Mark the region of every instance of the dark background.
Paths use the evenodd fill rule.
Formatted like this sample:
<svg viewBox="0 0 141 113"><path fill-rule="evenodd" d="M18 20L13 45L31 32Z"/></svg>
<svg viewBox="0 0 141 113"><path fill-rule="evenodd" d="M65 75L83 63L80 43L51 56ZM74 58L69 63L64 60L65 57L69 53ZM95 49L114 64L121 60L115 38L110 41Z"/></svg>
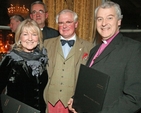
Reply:
<svg viewBox="0 0 141 113"><path fill-rule="evenodd" d="M123 16L122 24L121 29L141 29L141 0L110 0L113 1L119 4L121 8Z"/></svg>
<svg viewBox="0 0 141 113"><path fill-rule="evenodd" d="M141 29L141 0L110 0L113 1L119 4L122 10L123 17L121 29ZM28 8L30 8L30 4L35 1L37 0L0 0L0 25L8 25L9 23L9 17L7 13L7 9L10 5L11 3L14 4L21 4L20 7L23 3Z"/></svg>
<svg viewBox="0 0 141 113"><path fill-rule="evenodd" d="M28 9L30 8L30 4L35 1L37 0L0 0L0 25L6 25L6 27L9 23L9 17L7 12L7 8L10 7L10 4L15 4L13 5L18 4L19 4L19 6L25 5ZM41 1L43 0L39 0Z"/></svg>
<svg viewBox="0 0 141 113"><path fill-rule="evenodd" d="M121 31L123 35L139 41L141 42L141 0L110 0L113 1L119 4L121 8L123 16L123 18L121 26Z"/></svg>

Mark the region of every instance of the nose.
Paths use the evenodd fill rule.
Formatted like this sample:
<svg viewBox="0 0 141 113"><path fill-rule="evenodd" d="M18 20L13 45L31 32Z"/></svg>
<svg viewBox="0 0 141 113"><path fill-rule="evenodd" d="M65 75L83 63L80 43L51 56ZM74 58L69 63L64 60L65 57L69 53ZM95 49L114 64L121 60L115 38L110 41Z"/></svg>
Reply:
<svg viewBox="0 0 141 113"><path fill-rule="evenodd" d="M37 13L36 11L36 15L40 15L40 14L39 10Z"/></svg>
<svg viewBox="0 0 141 113"><path fill-rule="evenodd" d="M103 19L102 24L102 26L105 26L107 22L106 19Z"/></svg>
<svg viewBox="0 0 141 113"><path fill-rule="evenodd" d="M38 11L36 14L36 17L40 17L40 13Z"/></svg>
<svg viewBox="0 0 141 113"><path fill-rule="evenodd" d="M62 28L66 28L67 27L67 23L64 22L62 26L64 27Z"/></svg>
<svg viewBox="0 0 141 113"><path fill-rule="evenodd" d="M32 39L32 35L30 33L28 39L30 42Z"/></svg>

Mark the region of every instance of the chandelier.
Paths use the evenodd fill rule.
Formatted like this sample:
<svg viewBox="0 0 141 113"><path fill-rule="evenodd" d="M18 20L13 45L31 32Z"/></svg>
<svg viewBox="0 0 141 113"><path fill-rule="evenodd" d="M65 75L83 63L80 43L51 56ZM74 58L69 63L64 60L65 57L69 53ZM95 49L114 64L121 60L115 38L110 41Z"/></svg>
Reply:
<svg viewBox="0 0 141 113"><path fill-rule="evenodd" d="M9 8L7 8L8 12L8 15L11 16L17 14L18 14L24 17L27 17L29 12L29 9L24 6L26 5L20 6L17 5L15 6L12 4L11 3Z"/></svg>

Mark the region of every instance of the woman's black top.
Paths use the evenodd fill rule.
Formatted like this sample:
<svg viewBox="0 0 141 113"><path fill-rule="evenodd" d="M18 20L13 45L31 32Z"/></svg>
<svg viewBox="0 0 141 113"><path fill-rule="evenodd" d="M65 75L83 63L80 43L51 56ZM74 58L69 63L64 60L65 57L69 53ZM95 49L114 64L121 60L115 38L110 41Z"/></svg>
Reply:
<svg viewBox="0 0 141 113"><path fill-rule="evenodd" d="M46 68L48 57L47 59L47 54L45 49L40 50L37 48L33 51L35 52L28 53L21 51L16 50L14 49L4 57L0 63L0 91L1 93L6 86L7 90L7 95L8 95L24 103L41 111L41 113L45 113L46 106L43 97L43 92L48 80L48 76Z"/></svg>

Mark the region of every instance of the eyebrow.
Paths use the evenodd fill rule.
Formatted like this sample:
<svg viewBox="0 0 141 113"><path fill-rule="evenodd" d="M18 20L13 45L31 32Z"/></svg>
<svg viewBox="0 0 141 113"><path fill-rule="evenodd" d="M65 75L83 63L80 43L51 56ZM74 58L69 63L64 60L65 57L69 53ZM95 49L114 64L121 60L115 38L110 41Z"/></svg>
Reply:
<svg viewBox="0 0 141 113"><path fill-rule="evenodd" d="M111 14L110 14L105 17L111 16L115 17L115 15ZM101 16L97 16L97 18L104 18Z"/></svg>

